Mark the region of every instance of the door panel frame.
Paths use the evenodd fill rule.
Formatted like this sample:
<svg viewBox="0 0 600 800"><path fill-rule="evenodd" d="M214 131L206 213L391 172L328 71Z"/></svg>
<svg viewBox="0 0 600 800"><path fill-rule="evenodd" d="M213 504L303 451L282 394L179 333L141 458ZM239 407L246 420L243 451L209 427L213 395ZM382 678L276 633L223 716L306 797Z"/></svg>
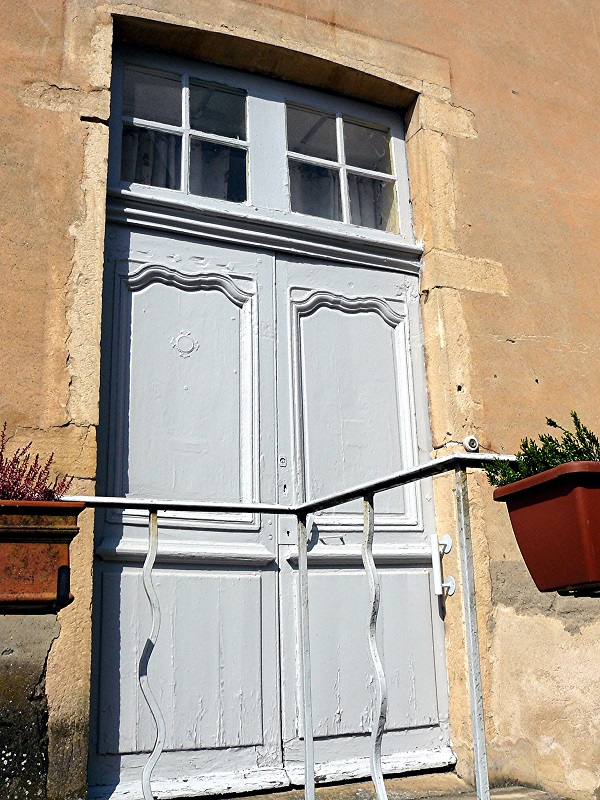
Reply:
<svg viewBox="0 0 600 800"><path fill-rule="evenodd" d="M310 313L321 300L326 307L350 313L376 313L389 325L398 327L400 357L396 362L396 381L401 387L398 412L406 426L403 430L404 461L398 468L406 468L429 459L429 443L423 429L427 403L423 371L420 366L421 350L418 279L415 275L401 275L394 270L369 269L364 265L347 264L343 287L340 280L342 266L320 259L308 259L286 254L277 260L277 301L278 340L287 351L278 350L278 414L289 422L279 426L279 451L286 454L289 469L279 471L280 503L304 502L305 489L301 474L304 454L301 412L305 391L301 381L299 317L301 312ZM409 771L412 758L424 768L446 766L456 761L450 745L442 609L429 586L430 607L426 617L432 639L437 721L424 730L389 731L383 740L386 770ZM408 500L404 513L376 513L376 535L375 556L382 577L388 569L431 570L431 550L426 531L433 530L432 482L407 487ZM309 576L325 570L362 570L363 515L326 511L314 516L319 535L310 537L308 558ZM369 775L369 734L350 734L320 742L315 729L315 757L319 780L342 780ZM301 718L301 678L296 657L291 675L282 655L282 692L285 765L292 777L300 771L303 754ZM291 631L297 632L297 552L293 522L282 517L280 521L282 651L292 651ZM393 753L394 741L398 747L413 732L417 753ZM313 685L319 670L312 654ZM300 313L294 307L294 291L300 298ZM363 640L367 642L367 617L365 613ZM362 620L356 620L359 632L363 630ZM345 283L352 283L352 290L346 290ZM296 653L300 645L295 640Z"/></svg>
<svg viewBox="0 0 600 800"><path fill-rule="evenodd" d="M408 263L402 257L391 265L385 254L379 253L386 263L372 263L378 259L370 259L370 267L376 271L383 268L385 272L394 272L398 277L406 305L410 334L413 377L417 393L426 398L424 387L424 372L421 360L422 356L418 300L418 278L419 264L414 260ZM169 563L190 563L222 565L228 562L234 554L225 545L218 550L200 545L185 551L177 545L165 542L158 556L158 562ZM450 748L446 745L426 753L416 753L409 757L389 760L389 756L384 758L384 766L389 762L388 769L394 770L434 768L452 763L455 759ZM228 783L238 791L247 791L267 786L275 787L287 785L290 781L296 782L299 768L292 762L284 769L264 772L264 784L258 775L235 778L233 783ZM323 771L322 777L329 780L362 777L368 774L368 760L352 756L346 759L333 763ZM104 559L123 558L128 562L140 560L145 552L142 529L143 521L134 515L128 519L140 533L139 546L132 543L129 548L121 543L110 554L111 546L102 555ZM404 548L392 553L392 548L382 543L375 552L379 562L382 558L384 563L417 563L421 554L410 543ZM229 238L230 225L223 226L217 238L211 230L211 236L198 229L190 237L190 231L180 229L177 225L171 226L168 221L166 226L169 232L179 238L183 232L186 240L231 245ZM414 410L416 423L415 446L420 460L425 459L429 452L426 444L428 427L426 404L418 403ZM260 563L264 564L273 559L272 553L263 547L249 544L244 554L238 553L247 565ZM441 689L446 685L445 664L436 659L437 683L440 693L440 708L441 716L447 719L447 699ZM335 251L334 262L365 268L365 259L371 255L367 252L360 253L360 246L355 252L355 258L348 260L343 250ZM214 786L213 779L219 781L217 774L204 777L199 775L192 780L199 793L203 793L208 785ZM416 528L431 524L433 517L430 501L423 504L423 516ZM309 561L315 564L325 558L334 562L338 555L329 550L326 555L318 551L309 554ZM287 547L285 556L281 551L282 563L293 568L294 556L294 547ZM434 624L434 636L438 653L443 652L444 640L443 629L439 632ZM297 259L299 255L297 242L288 242L287 252L281 255ZM346 563L358 560L358 552L352 553L347 550L338 556ZM310 245L311 235L306 235L303 256L315 256ZM279 246L269 252L268 248L262 249L268 259L274 259L281 250ZM175 783L171 784L174 794L184 788L191 788L192 784L187 782L178 789L175 788ZM283 401L279 396L279 400L273 398L273 415L275 419L277 413L275 405ZM120 214L110 215L122 225L123 218ZM184 520L174 519L167 524L181 525ZM203 523L202 527L208 534L212 525ZM160 231L151 225L149 232L155 235ZM279 452L276 441L272 441L273 452ZM239 520L249 534L250 532L246 522ZM271 487L265 486L260 490L268 492ZM430 493L430 488L424 487L424 494ZM281 479L279 475L279 490L281 493ZM230 528L232 519L225 524ZM216 524L219 528L224 527L220 522ZM227 782L233 776L229 772ZM328 256L327 263L333 263ZM323 248L323 243L319 242L319 247ZM415 520L410 520L413 528ZM326 521L322 519L322 524L327 525ZM330 256L329 246L326 253ZM275 304L275 296L271 300ZM280 497L285 503L285 497ZM257 238L252 235L251 240Z"/></svg>

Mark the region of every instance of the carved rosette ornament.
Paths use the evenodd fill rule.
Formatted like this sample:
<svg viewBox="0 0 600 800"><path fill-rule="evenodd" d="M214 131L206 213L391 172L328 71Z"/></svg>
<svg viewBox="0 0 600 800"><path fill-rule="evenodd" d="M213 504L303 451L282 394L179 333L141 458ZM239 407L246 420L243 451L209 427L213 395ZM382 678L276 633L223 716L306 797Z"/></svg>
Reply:
<svg viewBox="0 0 600 800"><path fill-rule="evenodd" d="M189 358L193 352L199 350L199 344L198 340L194 339L189 331L182 331L171 339L171 346L176 349L181 358Z"/></svg>

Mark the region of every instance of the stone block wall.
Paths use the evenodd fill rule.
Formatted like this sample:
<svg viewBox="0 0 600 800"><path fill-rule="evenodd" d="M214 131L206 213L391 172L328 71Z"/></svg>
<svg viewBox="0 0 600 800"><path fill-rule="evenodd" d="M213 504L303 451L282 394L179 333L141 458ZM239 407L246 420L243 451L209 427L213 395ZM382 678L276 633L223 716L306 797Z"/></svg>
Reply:
<svg viewBox="0 0 600 800"><path fill-rule="evenodd" d="M598 223L600 144L597 129L600 12L583 0L567 4L415 0L381 2L282 0L137 0L129 3L74 0L27 3L5 0L0 31L0 181L2 301L0 305L0 421L6 419L14 445L34 439L36 450L56 453L56 468L76 475L75 492L93 492L96 463L103 246L112 42L114 35L330 89L336 85L366 100L395 103L407 120L407 141L415 228L424 245L422 310L434 451L445 453L472 432L488 450L514 452L521 436L541 430L546 414L563 421L575 407L585 422L600 429L599 293L600 227ZM600 647L598 602L540 596L527 576L502 508L495 507L484 481L473 478L472 494L490 762L494 781L526 782L574 798L589 798L600 784L600 746L597 735ZM16 730L7 699L19 688L34 747L20 746L48 763L47 796L52 800L84 797L88 730L92 579L92 519L89 513L72 548L72 588L77 600L53 621L4 618L0 659L1 731ZM470 747L462 623L458 608L448 616L448 655L454 744L462 773L469 776ZM441 534L454 522L448 488L441 480L436 495ZM0 783L14 774L1 762L9 742L0 738Z"/></svg>

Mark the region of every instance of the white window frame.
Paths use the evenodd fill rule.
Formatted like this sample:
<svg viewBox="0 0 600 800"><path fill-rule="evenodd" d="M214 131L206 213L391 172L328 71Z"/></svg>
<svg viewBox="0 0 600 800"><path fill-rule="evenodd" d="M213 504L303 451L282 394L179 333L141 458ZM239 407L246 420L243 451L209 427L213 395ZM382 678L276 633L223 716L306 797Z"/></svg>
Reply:
<svg viewBox="0 0 600 800"><path fill-rule="evenodd" d="M402 113L322 91L215 65L138 49L124 50L114 57L110 126L110 152L108 178L108 194L156 201L165 206L221 213L256 222L285 224L296 229L326 234L335 234L372 243L415 245L412 220ZM399 233L393 233L360 226L347 221L331 220L290 211L288 155L297 156L287 151L286 104L318 111L336 117L337 136L340 141L342 119L365 122L375 127L389 129L393 172L395 176ZM247 93L247 117L246 142L199 133L200 138L246 148L248 152L247 200L241 203L188 194L188 167L190 134L188 114L189 79L241 89ZM180 134L182 138L181 169L181 189L176 190L124 182L120 180L122 123L138 123L144 127ZM183 76L182 107L182 127L121 117L125 65ZM340 168L345 220L350 219L347 204L347 172L377 177L376 172L346 165L342 162L330 162L299 155L299 160Z"/></svg>

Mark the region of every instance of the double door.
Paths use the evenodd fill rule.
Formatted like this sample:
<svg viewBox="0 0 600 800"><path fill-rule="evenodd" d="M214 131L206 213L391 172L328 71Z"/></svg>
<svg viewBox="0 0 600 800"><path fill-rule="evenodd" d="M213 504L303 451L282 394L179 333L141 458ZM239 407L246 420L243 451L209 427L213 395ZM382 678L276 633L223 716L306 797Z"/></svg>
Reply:
<svg viewBox="0 0 600 800"><path fill-rule="evenodd" d="M418 336L416 277L397 272L249 249L114 226L108 229L102 389L104 411L100 453L105 492L119 496L233 503L267 502L286 505L327 494L418 462L423 449L420 426L424 405ZM164 751L154 771L154 789L169 798L257 790L301 782L303 750L296 614L297 561L294 517L224 512L206 514L186 511L160 514L159 551L153 575L161 607L162 627L147 673L167 724ZM413 485L377 496L375 553L383 584L379 632L390 697L383 765L389 773L442 766L454 760L449 744L442 622L431 584L428 542L431 496ZM360 561L361 509L357 502L318 514L310 523L309 584L314 732L317 773L329 781L367 775L374 686L367 645L367 581ZM154 742L155 728L138 685L138 664L150 627L150 611L142 586L141 566L147 547L147 514L110 511L97 524L93 719L90 764L91 797L134 797L139 795L140 773Z"/></svg>

